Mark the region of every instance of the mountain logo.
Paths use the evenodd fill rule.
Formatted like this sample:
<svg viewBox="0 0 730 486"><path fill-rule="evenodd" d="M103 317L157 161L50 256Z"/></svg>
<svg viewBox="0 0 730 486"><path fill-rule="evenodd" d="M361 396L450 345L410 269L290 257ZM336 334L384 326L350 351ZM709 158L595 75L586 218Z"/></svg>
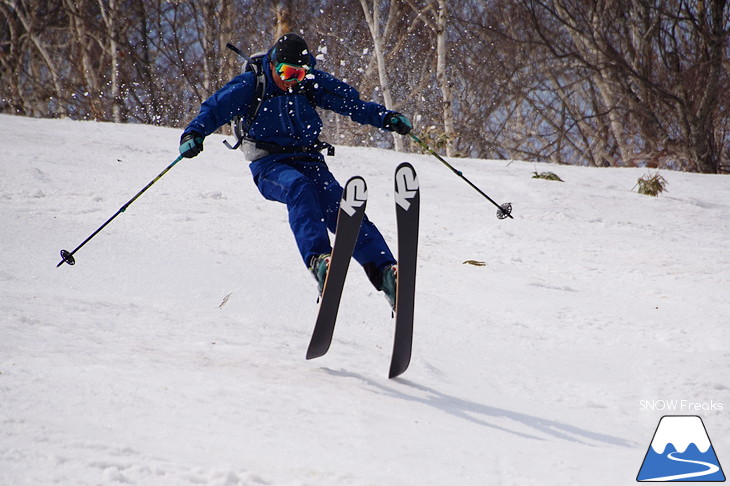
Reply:
<svg viewBox="0 0 730 486"><path fill-rule="evenodd" d="M698 416L663 416L660 420L637 477L637 482L659 482L682 481L713 482L724 482L726 479L708 435L702 419Z"/></svg>

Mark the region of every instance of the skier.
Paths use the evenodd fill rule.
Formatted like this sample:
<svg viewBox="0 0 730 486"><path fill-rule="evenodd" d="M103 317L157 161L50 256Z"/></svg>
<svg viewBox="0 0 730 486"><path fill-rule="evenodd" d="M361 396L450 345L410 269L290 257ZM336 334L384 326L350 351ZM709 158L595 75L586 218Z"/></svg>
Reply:
<svg viewBox="0 0 730 486"><path fill-rule="evenodd" d="M257 78L255 72L246 72L234 78L202 104L198 115L185 129L180 140L180 154L190 159L203 151L203 138L238 116L245 117L253 103L259 103L254 116L246 125L241 147L249 161L253 179L264 198L287 204L290 226L304 262L317 280L319 292L322 292L332 249L327 230L334 232L343 189L329 170L320 151L329 145L318 140L323 124L313 105L336 112L362 124L367 124L404 135L410 132L412 125L407 117L376 103L362 101L354 88L323 71L314 68L315 60L304 39L293 33L282 35L264 56L261 65L265 78L260 99L256 99ZM353 256L363 267L369 279L378 291L383 291L391 306L395 306L396 284L396 260L376 226L365 217L358 237Z"/></svg>

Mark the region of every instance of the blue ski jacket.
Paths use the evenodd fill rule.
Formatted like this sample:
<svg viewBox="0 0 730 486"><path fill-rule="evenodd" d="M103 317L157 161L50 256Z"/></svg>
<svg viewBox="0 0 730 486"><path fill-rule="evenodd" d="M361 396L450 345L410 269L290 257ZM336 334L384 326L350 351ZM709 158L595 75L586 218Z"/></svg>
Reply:
<svg viewBox="0 0 730 486"><path fill-rule="evenodd" d="M266 82L262 101L256 115L246 130L247 139L287 148L308 147L316 143L322 130L322 121L309 99L313 101L316 106L346 116L359 123L384 128L384 122L390 111L380 104L361 100L358 92L351 86L328 73L314 68L316 60L310 55L312 69L305 79L286 92L276 86L271 73L269 52L264 56L262 64ZM186 128L185 132L195 131L206 137L238 115L245 118L253 100L256 84L256 75L252 72L245 72L235 77L203 103L199 113ZM268 162L293 158L297 153L273 153L264 157ZM308 158L315 156L323 158L319 153L305 152ZM255 178L257 170L255 162L250 166Z"/></svg>

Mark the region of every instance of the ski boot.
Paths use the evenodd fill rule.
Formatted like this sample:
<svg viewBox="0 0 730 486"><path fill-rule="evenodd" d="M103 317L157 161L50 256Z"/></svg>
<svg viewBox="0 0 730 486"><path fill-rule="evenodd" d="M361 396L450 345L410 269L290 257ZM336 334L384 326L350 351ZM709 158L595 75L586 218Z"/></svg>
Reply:
<svg viewBox="0 0 730 486"><path fill-rule="evenodd" d="M331 258L331 254L320 254L311 258L309 269L317 282L319 295L320 296L322 295L326 278L329 265Z"/></svg>
<svg viewBox="0 0 730 486"><path fill-rule="evenodd" d="M397 264L390 264L383 268L382 273L382 277L381 288L393 311L395 311L396 301L397 277Z"/></svg>

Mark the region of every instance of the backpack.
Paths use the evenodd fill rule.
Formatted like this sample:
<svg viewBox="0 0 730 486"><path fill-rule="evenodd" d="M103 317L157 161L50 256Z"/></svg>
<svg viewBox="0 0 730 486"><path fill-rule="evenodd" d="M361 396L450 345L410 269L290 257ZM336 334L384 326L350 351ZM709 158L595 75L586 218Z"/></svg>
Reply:
<svg viewBox="0 0 730 486"><path fill-rule="evenodd" d="M263 61L266 51L261 51L249 57L232 44L227 43L226 47L243 58L242 73L253 72L256 77L256 82L253 100L245 116L235 116L230 123L237 142L232 146L226 141L222 142L230 149L234 150L240 147L250 160L266 153L287 152L288 150L268 144L254 143L252 147L241 147L244 142L253 142L246 138L246 134L256 116L263 101L263 97L266 89L266 77L263 70ZM326 150L328 156L334 156L334 146L318 140L310 149L317 151ZM303 90L303 93L312 107L317 108L312 90Z"/></svg>

